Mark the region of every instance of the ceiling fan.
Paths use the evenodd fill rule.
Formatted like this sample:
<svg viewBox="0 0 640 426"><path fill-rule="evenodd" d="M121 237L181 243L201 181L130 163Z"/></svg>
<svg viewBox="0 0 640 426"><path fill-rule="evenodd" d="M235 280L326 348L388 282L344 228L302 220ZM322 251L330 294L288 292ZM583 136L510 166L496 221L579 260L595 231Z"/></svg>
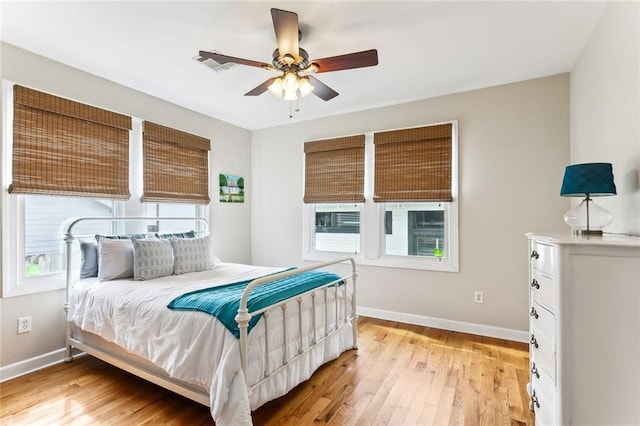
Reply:
<svg viewBox="0 0 640 426"><path fill-rule="evenodd" d="M271 12L277 43L277 48L272 55L272 64L224 55L216 52L199 51L201 57L211 59L221 65L232 63L262 68L271 71L278 71L281 75L269 79L245 94L245 96L258 96L268 90L275 95L286 100L295 100L313 93L320 98L327 101L337 96L337 92L310 74L337 71L378 65L377 50L374 49L319 59L310 60L307 52L299 46L301 35L298 24L298 15L293 12L272 8Z"/></svg>

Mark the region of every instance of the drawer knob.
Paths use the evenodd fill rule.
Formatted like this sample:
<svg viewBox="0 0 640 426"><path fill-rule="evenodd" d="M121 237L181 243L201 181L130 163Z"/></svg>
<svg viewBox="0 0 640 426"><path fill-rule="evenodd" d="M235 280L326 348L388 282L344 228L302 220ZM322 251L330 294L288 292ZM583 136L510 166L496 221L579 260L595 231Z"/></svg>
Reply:
<svg viewBox="0 0 640 426"><path fill-rule="evenodd" d="M532 345L536 348L540 347L539 346L537 342L537 340L533 334L531 335L530 344Z"/></svg>
<svg viewBox="0 0 640 426"><path fill-rule="evenodd" d="M532 258L530 259L535 259L535 260L539 259L539 253L535 250L533 250L530 256Z"/></svg>
<svg viewBox="0 0 640 426"><path fill-rule="evenodd" d="M530 285L531 288L535 289L539 289L541 287L536 279L533 279Z"/></svg>
<svg viewBox="0 0 640 426"><path fill-rule="evenodd" d="M539 317L539 316L536 310L535 311L535 307L532 307L531 309L530 316L534 318L534 319L538 319Z"/></svg>
<svg viewBox="0 0 640 426"><path fill-rule="evenodd" d="M538 370L535 364L533 361L531 369L531 373L536 376L537 379L541 378L540 377Z"/></svg>
<svg viewBox="0 0 640 426"><path fill-rule="evenodd" d="M536 408L540 408L540 403L539 405L538 399L535 393L535 390L534 390L531 397L531 404L535 406Z"/></svg>

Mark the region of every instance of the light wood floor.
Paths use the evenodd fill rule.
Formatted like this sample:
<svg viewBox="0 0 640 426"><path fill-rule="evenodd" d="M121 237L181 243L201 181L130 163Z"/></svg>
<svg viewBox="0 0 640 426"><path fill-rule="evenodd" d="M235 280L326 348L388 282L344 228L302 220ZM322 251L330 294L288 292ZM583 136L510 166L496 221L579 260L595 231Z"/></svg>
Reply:
<svg viewBox="0 0 640 426"><path fill-rule="evenodd" d="M359 321L359 349L346 352L338 359L322 367L311 379L297 387L288 394L261 407L253 415L254 425L273 424L305 425L314 423L340 425L533 425L533 414L529 411L526 387L528 380L528 348L526 344L361 317ZM59 365L0 384L0 425L86 425L106 424L129 425L213 425L208 408L144 381L89 356Z"/></svg>

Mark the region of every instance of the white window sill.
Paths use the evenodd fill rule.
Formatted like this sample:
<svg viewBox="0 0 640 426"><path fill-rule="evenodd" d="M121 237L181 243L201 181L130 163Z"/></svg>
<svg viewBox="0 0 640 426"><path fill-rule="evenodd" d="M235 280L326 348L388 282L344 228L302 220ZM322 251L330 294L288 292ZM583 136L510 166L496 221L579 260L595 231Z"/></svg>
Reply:
<svg viewBox="0 0 640 426"><path fill-rule="evenodd" d="M10 282L3 284L3 288L2 297L4 298L28 295L33 294L63 289L66 287L64 273L55 273L37 277L23 279L21 282L12 284Z"/></svg>
<svg viewBox="0 0 640 426"><path fill-rule="evenodd" d="M384 256L374 259L365 258L359 254L355 254L332 252L319 252L316 251L307 253L303 256L303 260L308 261L326 261L345 256L352 256L357 265L373 266L382 267L436 271L445 272L459 272L458 265L445 259L439 260L429 257L407 256Z"/></svg>

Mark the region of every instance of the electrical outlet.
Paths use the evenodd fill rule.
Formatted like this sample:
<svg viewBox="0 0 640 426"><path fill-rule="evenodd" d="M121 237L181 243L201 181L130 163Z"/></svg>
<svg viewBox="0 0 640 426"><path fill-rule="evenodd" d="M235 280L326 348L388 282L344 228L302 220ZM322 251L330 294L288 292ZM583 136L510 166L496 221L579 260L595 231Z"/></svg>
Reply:
<svg viewBox="0 0 640 426"><path fill-rule="evenodd" d="M18 334L27 333L32 331L32 319L31 315L26 317L22 317L18 318L18 331L17 329Z"/></svg>
<svg viewBox="0 0 640 426"><path fill-rule="evenodd" d="M483 292L481 291L475 291L474 294L474 302L477 303L483 303Z"/></svg>

